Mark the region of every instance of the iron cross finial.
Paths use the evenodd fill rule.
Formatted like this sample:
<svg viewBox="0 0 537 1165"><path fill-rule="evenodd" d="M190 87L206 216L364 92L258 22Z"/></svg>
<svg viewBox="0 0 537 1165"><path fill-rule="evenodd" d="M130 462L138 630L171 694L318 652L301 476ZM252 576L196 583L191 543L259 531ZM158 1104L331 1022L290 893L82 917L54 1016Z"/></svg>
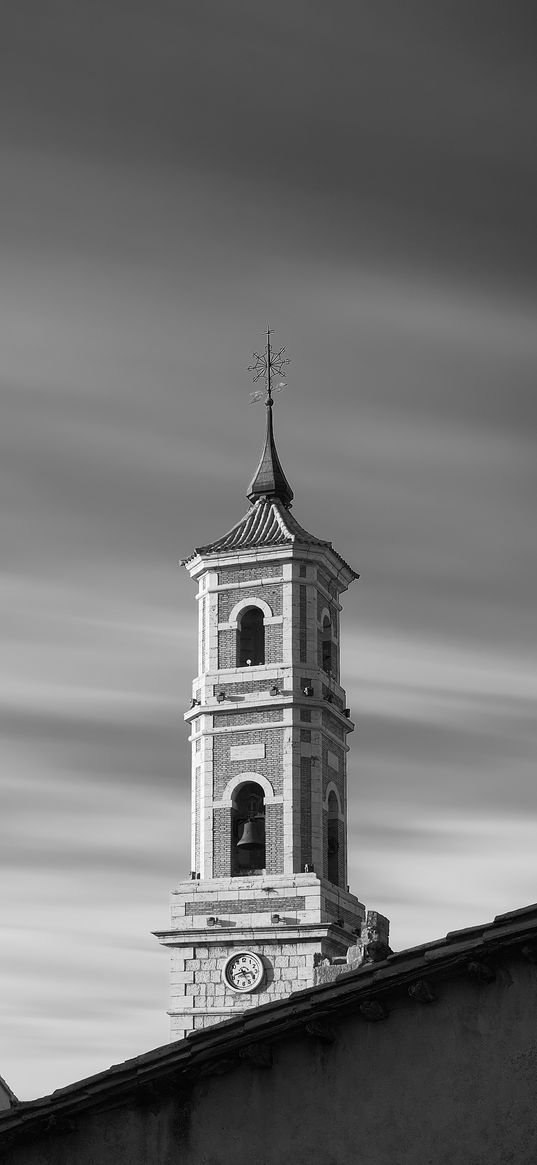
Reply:
<svg viewBox="0 0 537 1165"><path fill-rule="evenodd" d="M285 357L285 347L274 353L271 343L272 330L267 327L267 345L261 354L253 352L254 362L248 369L252 374L253 383L255 384L263 378L265 385L265 404L270 409L273 404L273 391L280 391L287 385L284 379L273 386L273 376L284 377L285 373L284 369L291 361ZM257 390L250 394L252 403L260 400L262 395L261 390Z"/></svg>

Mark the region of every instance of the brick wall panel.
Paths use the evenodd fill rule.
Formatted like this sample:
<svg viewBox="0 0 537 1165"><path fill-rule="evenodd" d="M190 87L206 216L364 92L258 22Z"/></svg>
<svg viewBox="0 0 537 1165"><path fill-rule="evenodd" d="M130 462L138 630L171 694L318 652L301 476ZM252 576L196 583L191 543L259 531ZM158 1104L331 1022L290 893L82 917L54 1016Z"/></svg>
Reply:
<svg viewBox="0 0 537 1165"><path fill-rule="evenodd" d="M283 825L283 805L267 804L266 809L266 865L267 873L272 874L283 873L284 840Z"/></svg>
<svg viewBox="0 0 537 1165"><path fill-rule="evenodd" d="M236 732L215 736L213 757L214 769L214 800L220 799L229 780L235 775L245 770L258 772L270 781L276 795L283 793L283 729L251 729L244 732ZM254 743L265 744L265 758L248 761L230 761L230 748Z"/></svg>
<svg viewBox="0 0 537 1165"><path fill-rule="evenodd" d="M251 694L259 692L268 692L273 682L272 680L262 679L261 680L230 682L226 681L226 693L235 693L240 695L245 694Z"/></svg>
<svg viewBox="0 0 537 1165"><path fill-rule="evenodd" d="M281 912L286 911L296 913L306 908L306 898L299 895L295 897L276 896L272 897L267 896L249 899L218 899L217 903L212 899L203 899L199 897L185 904L185 914L190 917L202 914L214 914L216 904L221 914L244 914Z"/></svg>
<svg viewBox="0 0 537 1165"><path fill-rule="evenodd" d="M222 567L218 572L218 581L219 585L252 581L269 578L281 578L282 570L281 565L273 566L261 563L251 567Z"/></svg>
<svg viewBox="0 0 537 1165"><path fill-rule="evenodd" d="M265 664L279 664L283 662L283 624L269 624L265 629Z"/></svg>
<svg viewBox="0 0 537 1165"><path fill-rule="evenodd" d="M282 611L282 584L269 585L256 587L250 594L247 588L239 588L222 591L218 593L218 622L228 622L232 610L237 603L248 601L255 607L257 600L262 600L268 604L274 616L281 615Z"/></svg>
<svg viewBox="0 0 537 1165"><path fill-rule="evenodd" d="M229 877L231 873L231 811L229 807L213 809L213 877Z"/></svg>
<svg viewBox="0 0 537 1165"><path fill-rule="evenodd" d="M218 666L219 670L232 668L236 668L237 644L237 633L235 629L229 630L220 630L218 633Z"/></svg>

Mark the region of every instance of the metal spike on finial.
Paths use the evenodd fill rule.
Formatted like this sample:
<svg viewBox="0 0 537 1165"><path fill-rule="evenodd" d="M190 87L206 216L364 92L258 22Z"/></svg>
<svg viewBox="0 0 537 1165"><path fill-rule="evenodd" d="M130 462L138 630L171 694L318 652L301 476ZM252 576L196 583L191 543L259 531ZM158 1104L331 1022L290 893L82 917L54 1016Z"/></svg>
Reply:
<svg viewBox="0 0 537 1165"><path fill-rule="evenodd" d="M273 385L273 375L284 378L285 374L284 368L291 362L285 355L285 346L275 353L272 348L271 341L272 330L267 327L267 345L261 354L253 352L254 362L248 369L252 374L252 378L254 385L262 378L265 383L265 403L268 408L272 408L273 402L273 391L280 391L287 385L283 379L277 384ZM261 399L262 394L261 390L256 390L250 394L250 403L255 403Z"/></svg>
<svg viewBox="0 0 537 1165"><path fill-rule="evenodd" d="M249 368L254 384L264 380L266 413L266 431L265 444L258 467L249 487L247 495L252 504L258 499L277 498L289 509L293 498L293 492L286 478L278 456L274 439L273 424L273 392L285 387L285 382L281 381L277 384L273 385L273 377L283 377L284 369L290 362L285 356L285 348L274 353L271 343L271 329L267 328L267 345L262 353L253 352L254 362ZM264 396L261 388L250 395L252 403Z"/></svg>

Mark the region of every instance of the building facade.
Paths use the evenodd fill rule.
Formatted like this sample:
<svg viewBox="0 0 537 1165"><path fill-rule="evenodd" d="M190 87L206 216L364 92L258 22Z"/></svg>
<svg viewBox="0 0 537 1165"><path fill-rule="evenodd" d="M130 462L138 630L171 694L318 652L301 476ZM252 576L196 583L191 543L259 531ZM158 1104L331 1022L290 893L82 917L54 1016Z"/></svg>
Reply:
<svg viewBox="0 0 537 1165"><path fill-rule="evenodd" d="M232 1016L237 1010L273 1001L314 983L314 967L324 959L344 958L365 920L365 908L347 886L347 740L354 727L340 678L340 633L341 595L358 575L330 545L306 531L291 514L292 491L279 461L273 434L270 335L267 347L266 439L260 462L248 491L250 509L224 537L197 549L184 563L197 586L199 617L199 661L187 720L192 752L192 877L172 891L171 929L156 936L171 952L171 1030L173 1039ZM386 935L386 919L379 922Z"/></svg>

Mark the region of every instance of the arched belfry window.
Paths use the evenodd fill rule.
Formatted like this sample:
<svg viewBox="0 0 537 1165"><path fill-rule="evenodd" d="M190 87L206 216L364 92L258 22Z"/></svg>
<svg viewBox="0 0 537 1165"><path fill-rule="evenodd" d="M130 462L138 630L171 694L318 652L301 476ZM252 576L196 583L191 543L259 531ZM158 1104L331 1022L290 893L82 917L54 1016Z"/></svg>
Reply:
<svg viewBox="0 0 537 1165"><path fill-rule="evenodd" d="M327 845L327 872L328 880L337 885L339 881L339 864L338 860L339 844L339 832L338 823L339 819L337 798L333 790L328 797L328 812L327 835L326 843Z"/></svg>
<svg viewBox="0 0 537 1165"><path fill-rule="evenodd" d="M265 817L265 805L263 789L255 782L246 782L236 790L233 802L232 815L232 876L262 874L266 865Z"/></svg>
<svg viewBox="0 0 537 1165"><path fill-rule="evenodd" d="M254 606L245 609L239 619L237 631L237 666L241 667L261 665L265 663L265 635L263 611Z"/></svg>
<svg viewBox="0 0 537 1165"><path fill-rule="evenodd" d="M332 625L329 616L325 615L323 619L322 630L322 657L321 664L323 671L330 675L332 672Z"/></svg>

